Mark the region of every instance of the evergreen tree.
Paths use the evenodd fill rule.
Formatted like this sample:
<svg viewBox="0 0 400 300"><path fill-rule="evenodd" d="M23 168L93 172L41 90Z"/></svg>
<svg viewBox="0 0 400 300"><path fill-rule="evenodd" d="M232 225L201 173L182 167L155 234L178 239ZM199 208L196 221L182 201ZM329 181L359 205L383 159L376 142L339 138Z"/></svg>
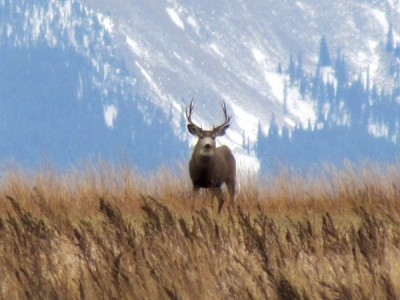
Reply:
<svg viewBox="0 0 400 300"><path fill-rule="evenodd" d="M370 80L371 82L370 73L370 68L368 67L367 71L366 86L366 91L365 91L367 95L368 99L370 97L371 91L371 84Z"/></svg>
<svg viewBox="0 0 400 300"><path fill-rule="evenodd" d="M375 82L373 82L371 90L371 102L373 103L377 103L379 100L378 91L377 86Z"/></svg>
<svg viewBox="0 0 400 300"><path fill-rule="evenodd" d="M270 127L268 131L268 138L271 139L278 139L279 137L279 129L277 123L276 124L275 114L273 114L270 123Z"/></svg>
<svg viewBox="0 0 400 300"><path fill-rule="evenodd" d="M260 120L258 124L257 135L257 141L255 147L256 152L258 156L258 157L262 158L263 156L267 150L267 145L266 147L267 142L266 140L266 136L263 131L262 126Z"/></svg>
<svg viewBox="0 0 400 300"><path fill-rule="evenodd" d="M324 123L325 119L326 121L325 110L325 106L327 97L326 94L326 86L323 80L320 80L318 84L319 84L318 93L315 104L316 109L317 113L317 121L321 123Z"/></svg>
<svg viewBox="0 0 400 300"><path fill-rule="evenodd" d="M315 75L312 81L311 92L313 100L314 99L316 99L319 93L319 87L321 79L320 68L318 64L317 69Z"/></svg>
<svg viewBox="0 0 400 300"><path fill-rule="evenodd" d="M400 46L398 43L394 49L394 56L398 58L400 58Z"/></svg>
<svg viewBox="0 0 400 300"><path fill-rule="evenodd" d="M294 83L296 79L296 67L295 62L293 58L293 57L292 53L290 56L289 71L290 85L292 86Z"/></svg>
<svg viewBox="0 0 400 300"><path fill-rule="evenodd" d="M273 172L283 165L299 170L321 162L328 162L334 165L342 166L345 159L355 162L365 159L382 162L395 160L400 149L400 106L399 102L400 94L400 63L394 63L390 66L395 84L391 90L384 92L371 78L370 69L366 73L360 71L358 78L353 79L349 76L347 64L341 49L337 50L335 61L331 61L325 35L321 39L319 54L319 61L314 75L303 70L301 53L295 60L291 54L287 73L290 79L284 82L283 110L287 113L287 94L289 85L297 84L301 94L312 98L316 115L315 123L309 122L308 127L303 127L299 122L292 131L285 127L280 128L273 114L271 118L268 134L263 133L259 123L257 144L255 149L260 161L260 171L265 174ZM400 57L400 45L396 45L393 39L392 25L388 32L387 51L391 51L392 55ZM329 79L324 80L322 67L334 66L336 82ZM372 127L376 133L385 135L379 138L370 132Z"/></svg>
<svg viewBox="0 0 400 300"><path fill-rule="evenodd" d="M307 91L308 83L308 82L305 76L302 76L301 80L300 78L300 84L299 89L302 96L304 97Z"/></svg>
<svg viewBox="0 0 400 300"><path fill-rule="evenodd" d="M321 39L320 43L319 54L319 58L318 65L322 67L331 66L330 56L328 47L327 42L325 37L324 35Z"/></svg>
<svg viewBox="0 0 400 300"><path fill-rule="evenodd" d="M392 24L390 24L387 35L386 47L386 51L389 52L393 52L395 46L394 39L393 28Z"/></svg>
<svg viewBox="0 0 400 300"><path fill-rule="evenodd" d="M358 79L352 82L348 90L347 95L346 103L350 113L352 124L353 126L362 124L362 110L363 106L367 103L365 90L361 74L358 77Z"/></svg>
<svg viewBox="0 0 400 300"><path fill-rule="evenodd" d="M281 62L280 61L278 65L277 72L279 74L283 74L283 70Z"/></svg>
<svg viewBox="0 0 400 300"><path fill-rule="evenodd" d="M296 79L300 81L302 80L303 76L303 70L302 55L300 51L298 53L297 65L296 72Z"/></svg>
<svg viewBox="0 0 400 300"><path fill-rule="evenodd" d="M345 89L348 83L348 81L347 66L343 55L341 52L340 47L337 51L337 54L335 64L335 73L337 81L336 99L341 99L343 98L345 93Z"/></svg>

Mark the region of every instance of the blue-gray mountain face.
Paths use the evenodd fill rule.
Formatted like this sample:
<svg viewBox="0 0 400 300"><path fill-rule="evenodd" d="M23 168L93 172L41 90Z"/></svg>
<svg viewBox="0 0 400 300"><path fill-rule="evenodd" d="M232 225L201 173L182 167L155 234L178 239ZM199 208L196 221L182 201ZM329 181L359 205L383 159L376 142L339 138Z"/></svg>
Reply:
<svg viewBox="0 0 400 300"><path fill-rule="evenodd" d="M114 162L128 161L143 170L157 169L162 165L171 165L187 156L188 145L177 138L164 114L144 97L135 92L134 76L128 73L123 61L118 57L117 50L113 47L112 38L104 23L103 16L88 10L77 1L21 1L5 0L0 6L0 162L7 162L11 160L26 167L36 167L48 162L59 169L82 163L90 159L102 158Z"/></svg>
<svg viewBox="0 0 400 300"><path fill-rule="evenodd" d="M347 159L355 162L367 159L382 162L394 162L399 149L400 115L399 69L400 51L400 4L390 0L286 1L262 0L244 1L135 0L93 0L31 1L3 0L0 6L0 161L16 160L26 166L36 166L47 161L63 168L97 156L116 162L127 159L143 170L149 170L187 158L189 149L184 119L184 108L193 96L197 102L194 120L205 127L217 125L223 118L219 105L224 100L233 116L230 129L221 141L232 147L241 167L260 168L265 173L285 165L302 169L320 163L342 164Z"/></svg>

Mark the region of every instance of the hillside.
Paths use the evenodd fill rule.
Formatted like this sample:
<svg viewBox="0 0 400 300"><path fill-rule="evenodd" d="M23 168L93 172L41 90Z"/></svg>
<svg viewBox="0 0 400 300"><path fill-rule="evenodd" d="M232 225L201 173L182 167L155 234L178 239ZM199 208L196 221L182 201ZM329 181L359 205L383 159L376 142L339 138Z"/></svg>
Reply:
<svg viewBox="0 0 400 300"><path fill-rule="evenodd" d="M232 147L242 169L267 169L275 160L265 162L271 151L261 151L259 145L270 130L272 120L278 128L278 133L287 132L297 140L298 129L312 131L327 122L337 132L356 123L352 104L359 95L353 92L353 98L340 98L338 92L343 87L374 86L380 97L370 98L357 108L367 119L360 131L345 130L347 135L357 135L354 140L372 139L369 144L383 144L385 154L375 160L386 162L395 160L393 153L397 152L397 100L398 80L399 4L389 0L339 1L328 3L312 0L288 2L265 1L209 2L195 3L187 0L151 1L105 1L77 0L49 1L36 0L28 2L7 0L0 4L0 41L3 100L0 104L0 134L6 137L0 141L0 157L2 161L15 161L31 168L49 160L61 168L78 165L80 161L101 156L112 161L128 158L130 162L143 170L151 170L187 159L189 146L194 142L187 135L183 112L190 99L195 98L198 103L195 120L207 128L220 122L219 102L224 101L233 117L231 128L220 142ZM356 155L356 161L371 156L361 151L334 153L324 156L319 149L333 149L338 138L330 136L330 132L318 131L315 136L323 135L322 141L309 132L319 156L331 163L341 162ZM332 64L319 72L320 38L326 38ZM343 59L346 63L346 81L337 86L342 75L333 63ZM322 89L334 95L336 107L324 98L324 93L314 93L323 82ZM304 77L293 79L291 67L294 63L302 69ZM299 153L297 143L285 143L290 153ZM284 164L296 158L292 155L280 159ZM380 117L378 101L382 101L384 110ZM373 117L364 111L374 105ZM351 145L362 150L364 144ZM390 36L392 50L387 49ZM393 114L386 114L388 106ZM329 161L331 155L338 159Z"/></svg>
<svg viewBox="0 0 400 300"><path fill-rule="evenodd" d="M243 134L252 141L256 140L258 122L269 123L273 113L280 123L290 125L297 123L307 125L309 118L314 119L315 113L311 104L305 99L297 96L299 105L284 113L280 105L283 101L284 81L278 77L276 71L279 64L288 65L290 53L296 57L299 52L303 55L303 67L308 72L314 72L318 59L318 48L321 37L326 35L333 56L338 48L342 49L352 75L365 74L369 68L371 78L383 87L393 82L386 71L386 56L383 50L388 27L393 24L394 36L397 41L399 6L391 1L337 1L333 3L324 3L312 0L288 2L264 1L237 1L233 3L225 1L216 4L204 0L201 4L181 0L153 1L151 5L146 1L136 1L134 5L124 1L109 2L84 0L88 6L107 13L114 22L114 33L128 63L128 67L137 73L139 83L164 110L168 110L172 101L174 110L179 115L191 97L197 98L203 105L200 109L201 121L208 125L215 123L219 116L218 111L208 111L207 107L215 107L220 100L228 101L236 118L234 129L238 134L231 133L229 140L241 148Z"/></svg>
<svg viewBox="0 0 400 300"><path fill-rule="evenodd" d="M45 164L49 164L61 170L76 167L89 160L103 159L117 163L123 160L134 165L144 171L154 170L163 165L173 166L187 155L188 146L177 137L163 112L135 89L135 76L126 69L124 61L113 44L112 30L109 26L110 20L105 16L90 10L77 1L17 1L7 0L0 4L1 17L0 28L0 88L2 96L0 103L0 159L2 166L15 163L27 168L36 168Z"/></svg>

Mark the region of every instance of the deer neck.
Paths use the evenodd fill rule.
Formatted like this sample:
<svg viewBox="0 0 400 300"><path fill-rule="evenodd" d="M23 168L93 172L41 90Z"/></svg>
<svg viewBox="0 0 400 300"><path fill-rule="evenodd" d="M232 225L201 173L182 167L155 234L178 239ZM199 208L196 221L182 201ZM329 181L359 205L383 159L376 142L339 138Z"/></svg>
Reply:
<svg viewBox="0 0 400 300"><path fill-rule="evenodd" d="M197 164L207 166L212 165L214 161L215 157L215 150L214 148L213 153L202 153L201 149L200 148L195 150L191 158L195 160Z"/></svg>
<svg viewBox="0 0 400 300"><path fill-rule="evenodd" d="M207 188L213 186L214 161L214 157L193 156L190 163L190 173L194 184L200 187Z"/></svg>

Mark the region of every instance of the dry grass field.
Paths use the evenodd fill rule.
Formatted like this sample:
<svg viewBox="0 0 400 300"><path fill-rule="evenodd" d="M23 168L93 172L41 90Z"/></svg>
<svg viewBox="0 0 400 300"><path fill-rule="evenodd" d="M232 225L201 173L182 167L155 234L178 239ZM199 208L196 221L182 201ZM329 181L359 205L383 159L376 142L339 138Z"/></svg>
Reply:
<svg viewBox="0 0 400 300"><path fill-rule="evenodd" d="M229 209L226 205L218 216L206 192L193 206L190 183L185 172L177 175L164 170L145 178L130 168L119 168L102 164L88 166L85 171L60 174L48 169L32 174L16 169L0 174L0 299L400 299L400 166L390 166L383 168L368 166L356 169L349 166L343 171L326 168L320 175L306 176L285 171L270 178L254 182L250 175L241 179L235 209Z"/></svg>

